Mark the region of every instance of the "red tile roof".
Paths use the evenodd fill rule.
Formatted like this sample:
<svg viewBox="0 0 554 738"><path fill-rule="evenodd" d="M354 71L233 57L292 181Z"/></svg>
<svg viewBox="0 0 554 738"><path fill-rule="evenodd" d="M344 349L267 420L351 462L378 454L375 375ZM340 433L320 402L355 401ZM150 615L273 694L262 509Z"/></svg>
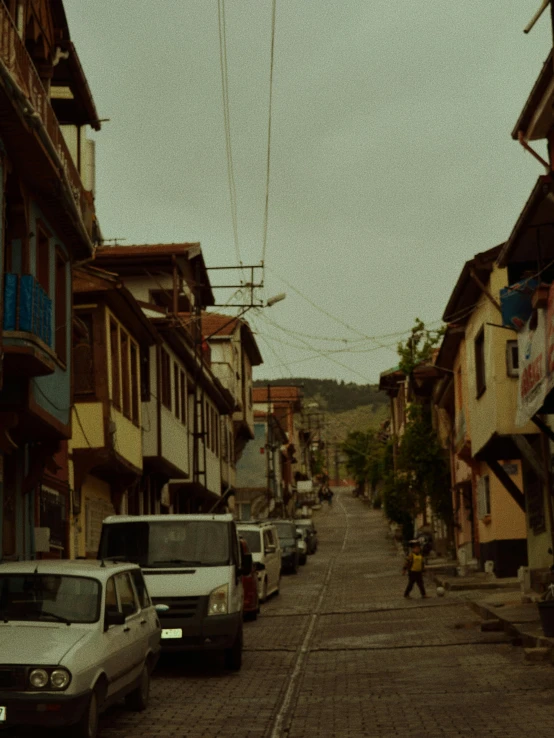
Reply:
<svg viewBox="0 0 554 738"><path fill-rule="evenodd" d="M271 401L292 402L300 401L303 395L301 388L296 386L270 386L269 391L269 398ZM253 390L253 402L268 402L268 387L255 387Z"/></svg>
<svg viewBox="0 0 554 738"><path fill-rule="evenodd" d="M143 256L184 255L191 249L195 247L200 248L200 242L191 242L193 243L170 244L154 244L103 246L96 249L96 255L104 257L132 256Z"/></svg>

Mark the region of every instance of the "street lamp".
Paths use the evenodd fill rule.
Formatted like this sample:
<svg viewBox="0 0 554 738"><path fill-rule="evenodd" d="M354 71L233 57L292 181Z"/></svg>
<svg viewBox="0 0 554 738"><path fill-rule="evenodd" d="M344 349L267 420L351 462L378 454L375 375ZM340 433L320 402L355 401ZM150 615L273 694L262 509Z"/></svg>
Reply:
<svg viewBox="0 0 554 738"><path fill-rule="evenodd" d="M265 306L270 307L286 298L286 293L280 293L268 299Z"/></svg>

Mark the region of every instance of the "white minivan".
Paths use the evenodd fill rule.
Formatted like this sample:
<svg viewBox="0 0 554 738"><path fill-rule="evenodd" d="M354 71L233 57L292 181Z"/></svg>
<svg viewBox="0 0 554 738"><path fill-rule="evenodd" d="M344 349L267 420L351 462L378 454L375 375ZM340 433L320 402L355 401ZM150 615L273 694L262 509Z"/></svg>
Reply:
<svg viewBox="0 0 554 738"><path fill-rule="evenodd" d="M242 553L234 520L230 514L208 514L188 515L175 515L111 516L104 520L98 558L119 559L139 563L162 626L162 651L219 650L224 653L226 668L239 671L242 661L243 633L243 598L242 573L251 571L252 562L250 556Z"/></svg>
<svg viewBox="0 0 554 738"><path fill-rule="evenodd" d="M253 559L258 576L258 591L260 602L265 602L270 594L279 594L281 570L281 548L277 531L274 525L269 522L257 523L247 522L239 522L237 526L240 537L246 540Z"/></svg>

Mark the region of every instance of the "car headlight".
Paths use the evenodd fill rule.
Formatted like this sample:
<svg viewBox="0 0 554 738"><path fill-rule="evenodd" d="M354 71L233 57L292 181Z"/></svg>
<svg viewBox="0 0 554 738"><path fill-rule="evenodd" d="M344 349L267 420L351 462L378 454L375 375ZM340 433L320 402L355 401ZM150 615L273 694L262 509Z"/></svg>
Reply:
<svg viewBox="0 0 554 738"><path fill-rule="evenodd" d="M45 690L50 689L58 691L64 691L69 685L71 680L71 676L70 672L63 668L51 668L45 669L41 668L37 668L30 671L28 679L30 687L34 689Z"/></svg>
<svg viewBox="0 0 554 738"><path fill-rule="evenodd" d="M208 605L208 616L217 615L223 615L228 613L228 585L226 584L215 589L210 593Z"/></svg>
<svg viewBox="0 0 554 738"><path fill-rule="evenodd" d="M52 687L57 690L62 690L66 689L70 682L71 678L69 672L64 669L55 669L50 675L50 683Z"/></svg>
<svg viewBox="0 0 554 738"><path fill-rule="evenodd" d="M47 672L43 669L35 669L30 672L29 679L31 686L37 689L44 689L49 683L49 676Z"/></svg>

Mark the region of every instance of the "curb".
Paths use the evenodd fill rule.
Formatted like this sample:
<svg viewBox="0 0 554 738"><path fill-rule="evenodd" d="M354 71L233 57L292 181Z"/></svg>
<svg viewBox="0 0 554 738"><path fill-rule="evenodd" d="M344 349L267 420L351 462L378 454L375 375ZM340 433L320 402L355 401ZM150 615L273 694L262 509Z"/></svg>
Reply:
<svg viewBox="0 0 554 738"><path fill-rule="evenodd" d="M547 649L549 653L549 660L554 661L554 639L546 636L530 632L525 629L527 624L516 624L502 616L501 608L486 605L482 602L476 601L467 601L467 603L475 613L479 615L484 621L493 620L500 621L503 630L512 640L512 645L527 648L536 648Z"/></svg>

